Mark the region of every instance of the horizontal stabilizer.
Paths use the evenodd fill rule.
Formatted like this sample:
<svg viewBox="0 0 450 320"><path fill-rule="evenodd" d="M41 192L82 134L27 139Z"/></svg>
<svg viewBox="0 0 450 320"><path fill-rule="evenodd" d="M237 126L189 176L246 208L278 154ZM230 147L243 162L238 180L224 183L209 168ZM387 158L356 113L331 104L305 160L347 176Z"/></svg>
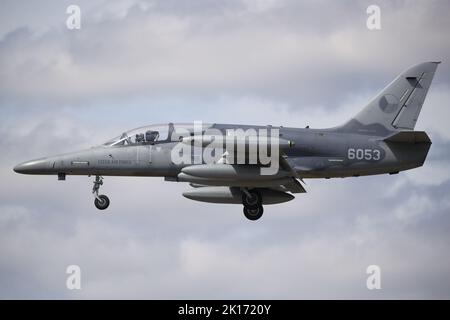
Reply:
<svg viewBox="0 0 450 320"><path fill-rule="evenodd" d="M431 143L430 139L426 133L422 131L403 131L396 133L384 139L384 141L388 142L405 143Z"/></svg>

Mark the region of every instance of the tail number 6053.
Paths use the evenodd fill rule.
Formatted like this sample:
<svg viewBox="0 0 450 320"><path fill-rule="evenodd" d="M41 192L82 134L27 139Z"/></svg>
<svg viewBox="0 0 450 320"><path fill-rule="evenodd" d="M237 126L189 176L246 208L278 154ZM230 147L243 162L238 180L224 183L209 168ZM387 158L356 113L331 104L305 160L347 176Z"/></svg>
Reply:
<svg viewBox="0 0 450 320"><path fill-rule="evenodd" d="M380 150L376 149L371 149L349 148L348 151L347 156L349 160L355 160L353 159L360 160L374 160L376 161L381 159L381 154Z"/></svg>

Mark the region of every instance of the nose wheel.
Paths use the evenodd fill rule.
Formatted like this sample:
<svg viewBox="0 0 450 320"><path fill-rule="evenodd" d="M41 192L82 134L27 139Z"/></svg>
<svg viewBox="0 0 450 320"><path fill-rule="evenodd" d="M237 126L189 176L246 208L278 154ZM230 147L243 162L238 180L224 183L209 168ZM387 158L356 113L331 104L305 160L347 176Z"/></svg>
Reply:
<svg viewBox="0 0 450 320"><path fill-rule="evenodd" d="M262 197L260 193L256 190L249 190L245 188L242 191L242 202L244 207L243 212L246 218L253 221L260 219L262 217L264 210L262 204Z"/></svg>
<svg viewBox="0 0 450 320"><path fill-rule="evenodd" d="M109 198L105 195L99 195L99 190L101 185L103 185L103 177L97 175L95 178L94 182L93 191L92 191L95 196L94 203L95 207L100 210L104 210L108 208L110 202Z"/></svg>
<svg viewBox="0 0 450 320"><path fill-rule="evenodd" d="M109 198L105 195L99 195L99 196L95 198L94 203L97 209L101 210L105 210L109 206L110 202Z"/></svg>

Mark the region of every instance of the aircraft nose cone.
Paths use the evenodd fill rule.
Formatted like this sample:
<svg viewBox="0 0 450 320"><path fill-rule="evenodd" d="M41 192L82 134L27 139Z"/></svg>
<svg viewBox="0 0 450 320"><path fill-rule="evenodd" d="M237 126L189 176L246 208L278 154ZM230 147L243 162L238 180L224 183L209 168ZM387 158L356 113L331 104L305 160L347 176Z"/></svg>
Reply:
<svg viewBox="0 0 450 320"><path fill-rule="evenodd" d="M45 159L37 159L39 160L34 160L25 162L17 165L18 166L15 166L13 170L17 173L26 174L37 174L44 173L49 170L48 169L48 161Z"/></svg>

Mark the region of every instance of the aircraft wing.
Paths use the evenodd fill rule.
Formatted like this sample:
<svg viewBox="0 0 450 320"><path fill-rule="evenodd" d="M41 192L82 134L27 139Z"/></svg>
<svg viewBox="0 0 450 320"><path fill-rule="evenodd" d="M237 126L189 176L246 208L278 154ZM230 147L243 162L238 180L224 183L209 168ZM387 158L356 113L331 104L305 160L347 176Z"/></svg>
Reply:
<svg viewBox="0 0 450 320"><path fill-rule="evenodd" d="M227 202L232 203L242 203L242 194L246 192L245 190L256 189L261 193L266 203L277 203L291 200L294 197L289 193L304 193L307 192L300 182L301 180L294 168L290 165L284 152L293 146L293 142L279 138L278 142L280 155L279 160L279 169L277 173L273 175L263 175L261 172L262 166L255 164L230 164L228 160L228 151L234 152L225 148L225 151L217 162L212 164L201 164L188 166L183 168L177 177L177 181L184 182L189 182L196 190L186 192L182 195L190 199L202 201L221 203ZM217 147L223 147L223 140L217 139L213 136L209 137L198 137L192 136L183 139L183 143L189 144L194 143L211 145L217 142ZM256 146L260 141L248 139L244 137L237 137L235 141L235 150L238 145L245 147L246 152L257 152L258 148Z"/></svg>
<svg viewBox="0 0 450 320"><path fill-rule="evenodd" d="M275 204L289 201L294 199L293 193L305 193L306 191L299 181L293 177L286 171L280 171L278 175L274 177L255 175L252 173L257 171L255 167L242 165L216 164L211 165L197 165L184 168L177 178L177 181L188 182L194 188L183 193L183 196L189 199L197 201L215 203L225 203L242 204L245 193L249 190L256 190L260 195L262 200L262 204Z"/></svg>
<svg viewBox="0 0 450 320"><path fill-rule="evenodd" d="M277 174L268 176L259 174L261 167L257 165L247 165L243 164L235 165L223 163L194 165L183 168L181 172L177 177L177 181L184 182L189 182L194 189L183 193L186 198L198 201L217 203L232 203L241 204L245 190L257 189L261 196L264 204L271 204L280 203L292 200L295 193L306 193L305 189L296 176L293 176L294 171L284 159L280 162L280 168Z"/></svg>

